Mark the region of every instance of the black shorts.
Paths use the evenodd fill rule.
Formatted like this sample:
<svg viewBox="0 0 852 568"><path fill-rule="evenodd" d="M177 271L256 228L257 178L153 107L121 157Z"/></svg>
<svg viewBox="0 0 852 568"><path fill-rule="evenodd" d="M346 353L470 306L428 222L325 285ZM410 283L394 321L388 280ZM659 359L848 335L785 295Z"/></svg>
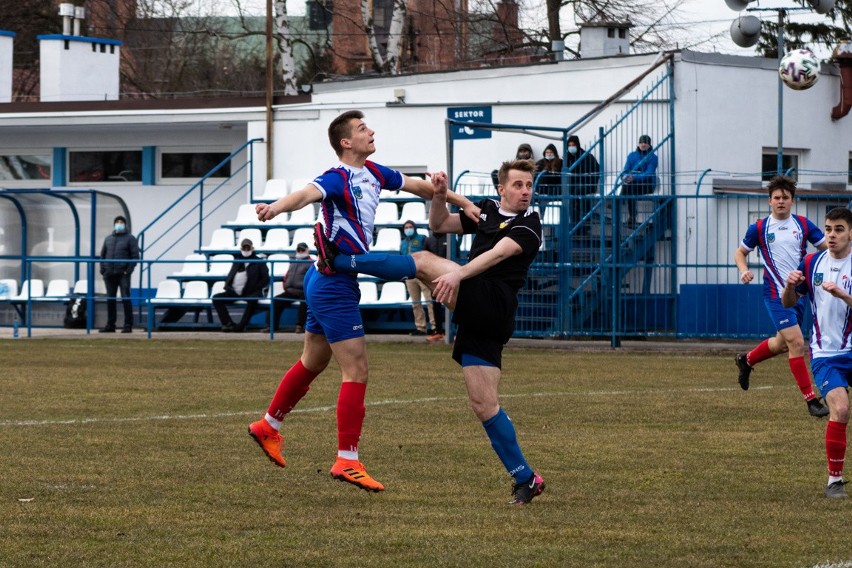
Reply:
<svg viewBox="0 0 852 568"><path fill-rule="evenodd" d="M499 281L479 278L472 278L461 283L456 308L452 320L458 327L453 353L453 359L460 363L462 354L474 355L501 368L502 348L513 335L515 315L517 307L517 295L513 289Z"/></svg>

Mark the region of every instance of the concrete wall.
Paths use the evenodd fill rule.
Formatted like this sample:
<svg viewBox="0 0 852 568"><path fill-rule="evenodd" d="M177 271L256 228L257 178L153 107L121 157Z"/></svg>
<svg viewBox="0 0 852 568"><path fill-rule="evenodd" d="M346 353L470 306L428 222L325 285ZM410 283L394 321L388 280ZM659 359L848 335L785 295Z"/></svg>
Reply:
<svg viewBox="0 0 852 568"><path fill-rule="evenodd" d="M41 102L65 101L119 100L119 66L121 42L105 39L58 35L46 35L37 37L40 41L40 84Z"/></svg>

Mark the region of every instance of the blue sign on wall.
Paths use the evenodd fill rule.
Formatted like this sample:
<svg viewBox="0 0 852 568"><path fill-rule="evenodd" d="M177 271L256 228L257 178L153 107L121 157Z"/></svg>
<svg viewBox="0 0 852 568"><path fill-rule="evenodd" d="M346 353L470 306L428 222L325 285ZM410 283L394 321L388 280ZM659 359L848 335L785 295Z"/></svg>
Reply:
<svg viewBox="0 0 852 568"><path fill-rule="evenodd" d="M492 110L490 106L478 106L476 107L448 107L447 111L447 115L449 119L474 123L492 123ZM491 138L492 134L491 130L473 128L458 124L450 124L451 139L457 140Z"/></svg>

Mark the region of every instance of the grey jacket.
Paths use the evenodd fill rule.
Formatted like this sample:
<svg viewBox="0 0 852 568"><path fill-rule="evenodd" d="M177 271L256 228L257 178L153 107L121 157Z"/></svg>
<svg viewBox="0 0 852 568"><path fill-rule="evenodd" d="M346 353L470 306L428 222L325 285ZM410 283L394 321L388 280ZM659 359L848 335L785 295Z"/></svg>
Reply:
<svg viewBox="0 0 852 568"><path fill-rule="evenodd" d="M139 258L139 250L137 240L131 233L117 233L113 232L105 238L100 255L101 259L132 259L134 260ZM128 274L132 273L136 264L135 262L128 262L124 263L100 263L100 275Z"/></svg>

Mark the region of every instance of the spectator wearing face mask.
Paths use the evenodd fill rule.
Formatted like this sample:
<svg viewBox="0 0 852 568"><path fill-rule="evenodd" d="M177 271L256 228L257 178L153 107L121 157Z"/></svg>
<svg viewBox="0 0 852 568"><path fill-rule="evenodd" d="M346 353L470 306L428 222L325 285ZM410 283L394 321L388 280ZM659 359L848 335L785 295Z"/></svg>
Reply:
<svg viewBox="0 0 852 568"><path fill-rule="evenodd" d="M265 262L243 262L249 260L260 260L254 250L252 241L244 238L241 243L241 257L236 257L227 277L224 292L214 295L212 301L220 320L223 332L242 332L245 328L256 310L259 299L263 296L263 291L269 284L269 272ZM227 304L239 300L245 300L248 305L239 323L235 325L229 313Z"/></svg>
<svg viewBox="0 0 852 568"><path fill-rule="evenodd" d="M133 261L139 258L139 250L137 240L128 230L127 222L124 216L118 215L114 220L114 231L105 238L100 255L101 259L114 260L120 260L125 259L129 262L108 262L100 264L100 273L104 279L107 296L107 306L108 316L106 326L98 330L103 333L112 333L116 331L116 297L120 289L124 311L124 325L121 333L132 333L133 317L130 296L130 277L136 265Z"/></svg>
<svg viewBox="0 0 852 568"><path fill-rule="evenodd" d="M517 147L515 159L518 160L533 160L533 150L530 144L526 143L522 143ZM496 169L491 172L491 176L494 188L496 189L499 183L498 176L498 170Z"/></svg>
<svg viewBox="0 0 852 568"><path fill-rule="evenodd" d="M431 292L427 286L415 277L405 281L412 304L412 308L416 328L412 335L427 335L427 323L422 302L426 303L430 322L435 327L435 317ZM406 220L403 226L403 235L400 248L400 255L410 255L416 252L424 250L426 237L416 231L416 225L412 220Z"/></svg>
<svg viewBox="0 0 852 568"><path fill-rule="evenodd" d="M543 153L543 158L536 162L537 192L543 195L558 195L560 192L561 180L561 173L563 165L563 161L559 156L555 145L551 143L547 145Z"/></svg>
<svg viewBox="0 0 852 568"><path fill-rule="evenodd" d="M304 332L307 316L307 304L305 300L304 285L305 274L312 265L307 243L299 243L296 248L295 259L300 262L291 262L283 281L284 291L274 297L273 312L273 321L274 331L279 331L280 318L285 308L295 300L301 300L298 309L295 333L300 334ZM263 332L269 332L268 326Z"/></svg>
<svg viewBox="0 0 852 568"><path fill-rule="evenodd" d="M586 150L582 148L578 136L572 134L567 141L567 153L564 162L567 173L569 186L569 194L576 196L586 196L599 192L600 167L595 157L590 153L586 154ZM580 197L572 201L573 222L578 223L591 208L592 199Z"/></svg>

